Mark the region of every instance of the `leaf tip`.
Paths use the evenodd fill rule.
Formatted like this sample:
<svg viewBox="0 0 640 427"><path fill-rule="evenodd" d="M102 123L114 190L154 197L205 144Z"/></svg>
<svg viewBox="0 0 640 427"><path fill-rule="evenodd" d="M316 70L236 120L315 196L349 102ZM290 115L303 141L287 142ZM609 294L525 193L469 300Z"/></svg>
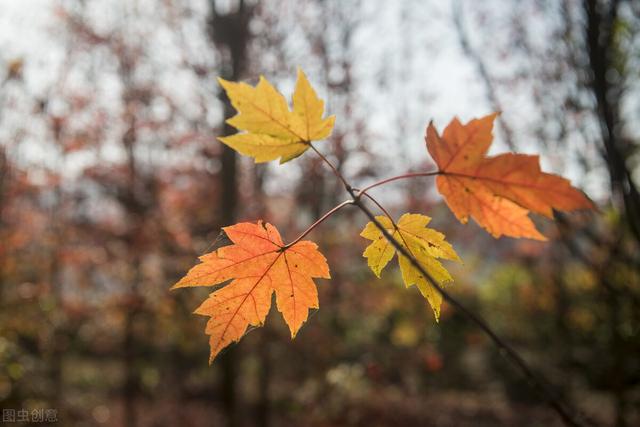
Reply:
<svg viewBox="0 0 640 427"><path fill-rule="evenodd" d="M430 119L427 126L425 130L425 139L427 139L429 137L430 133L436 133L437 135L437 131L435 127L433 119Z"/></svg>
<svg viewBox="0 0 640 427"><path fill-rule="evenodd" d="M539 233L535 236L530 238L534 239L532 240L537 240L543 242L545 242L549 240L546 236L538 232Z"/></svg>
<svg viewBox="0 0 640 427"><path fill-rule="evenodd" d="M369 267L376 277L379 279L381 278L381 274L382 268L381 268L378 266L370 265L372 264L368 263Z"/></svg>
<svg viewBox="0 0 640 427"><path fill-rule="evenodd" d="M333 131L333 128L335 124L336 116L337 115L333 114L324 119L327 121L327 126L330 126L331 128L331 132ZM328 136L327 134L327 137L331 135L331 133L330 132Z"/></svg>
<svg viewBox="0 0 640 427"><path fill-rule="evenodd" d="M226 91L229 87L229 86L233 84L233 82L227 80L219 76L215 78L216 79L219 85L223 87L225 90Z"/></svg>

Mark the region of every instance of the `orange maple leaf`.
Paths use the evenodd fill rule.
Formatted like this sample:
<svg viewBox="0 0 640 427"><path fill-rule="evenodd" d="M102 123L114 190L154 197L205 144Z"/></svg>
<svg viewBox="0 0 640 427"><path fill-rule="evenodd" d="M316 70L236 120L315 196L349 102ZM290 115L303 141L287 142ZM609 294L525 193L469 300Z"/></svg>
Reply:
<svg viewBox="0 0 640 427"><path fill-rule="evenodd" d="M582 192L571 186L569 181L557 175L541 172L538 156L508 153L491 157L486 155L493 139L492 132L493 124L497 112L479 119L475 119L464 125L455 117L440 136L431 122L428 126L425 138L427 148L439 168L436 185L448 205L460 222L467 223L469 216L496 238L501 236L524 237L540 240L547 240L536 228L527 214L531 211L553 219L553 209L564 211L594 208L593 204Z"/></svg>
<svg viewBox="0 0 640 427"><path fill-rule="evenodd" d="M216 285L231 280L229 284L213 292L194 313L210 317L205 331L210 337L210 364L221 350L233 342L239 341L249 326L262 326L271 306L271 297L275 291L277 308L283 315L293 338L307 318L309 309L318 307L318 294L313 278L330 278L329 269L325 258L318 250L316 244L310 241L300 241L290 247L285 246L277 229L269 223L240 223L223 229L232 243L200 257L201 263L193 267L173 288Z"/></svg>

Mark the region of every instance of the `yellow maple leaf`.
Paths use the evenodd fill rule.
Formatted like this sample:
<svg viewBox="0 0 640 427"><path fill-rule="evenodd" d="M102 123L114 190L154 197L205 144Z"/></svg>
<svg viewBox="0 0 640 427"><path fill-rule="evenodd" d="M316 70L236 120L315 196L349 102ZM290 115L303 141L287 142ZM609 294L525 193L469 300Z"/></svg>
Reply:
<svg viewBox="0 0 640 427"><path fill-rule="evenodd" d="M293 97L293 110L290 110L286 100L262 75L257 85L253 87L245 83L230 82L220 78L219 82L225 90L233 106L239 113L226 122L239 130L244 132L217 138L222 142L240 153L254 158L257 163L280 159L280 164L302 155L310 146L310 142L327 138L332 132L336 116L324 117L324 103L317 95L303 71L299 68L297 81Z"/></svg>
<svg viewBox="0 0 640 427"><path fill-rule="evenodd" d="M377 216L376 218L392 236L408 250L441 287L453 280L450 274L437 259L461 261L451 245L445 240L445 236L440 232L426 227L432 218L418 214L403 214L395 227L390 218L383 216ZM360 235L373 242L365 250L363 255L367 260L369 266L376 276L380 277L380 273L391 260L396 253L394 246L388 241L374 223L369 222ZM403 280L407 287L415 284L433 309L437 321L439 319L442 296L411 263L405 256L398 254L400 268Z"/></svg>

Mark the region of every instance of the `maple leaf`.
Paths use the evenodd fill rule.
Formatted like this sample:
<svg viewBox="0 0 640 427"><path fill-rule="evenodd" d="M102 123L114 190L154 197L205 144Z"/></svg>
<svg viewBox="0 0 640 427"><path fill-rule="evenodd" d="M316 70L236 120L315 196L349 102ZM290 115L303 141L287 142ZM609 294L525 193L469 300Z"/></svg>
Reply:
<svg viewBox="0 0 640 427"><path fill-rule="evenodd" d="M441 286L447 284L453 280L450 274L437 259L461 261L451 245L445 241L445 236L441 233L426 227L432 218L418 214L403 214L395 226L387 216L377 216L376 218L392 236L406 248L409 252ZM363 255L367 260L369 266L376 276L380 278L380 273L391 260L396 253L395 247L388 241L373 222L369 222L359 235L373 242L365 249ZM437 321L439 319L442 296L412 264L405 256L398 254L399 264L403 281L407 287L415 284L433 309Z"/></svg>
<svg viewBox="0 0 640 427"><path fill-rule="evenodd" d="M324 102L319 98L302 70L298 69L297 81L293 96L293 108L291 112L285 98L261 75L258 84L254 87L244 83L237 83L218 78L238 114L226 122L241 131L245 132L218 138L219 140L242 154L253 157L257 163L270 161L280 157L280 163L284 163L303 154L310 146L310 142L327 138L331 134L335 120L335 115L323 119L324 109Z"/></svg>
<svg viewBox="0 0 640 427"><path fill-rule="evenodd" d="M475 120L463 125L455 117L440 136L431 122L428 126L425 138L427 148L439 168L436 185L448 205L461 223L468 223L469 216L496 238L504 235L517 238L524 237L540 240L547 240L536 228L528 215L531 211L553 219L553 209L564 211L593 208L593 204L582 192L571 186L570 181L559 176L541 171L538 156L508 153L491 157L486 155L493 140L492 131L496 113Z"/></svg>
<svg viewBox="0 0 640 427"><path fill-rule="evenodd" d="M239 341L249 326L262 326L271 306L272 295L275 291L277 308L281 312L293 338L307 318L309 309L318 307L318 294L313 278L330 278L329 269L325 258L318 250L316 244L310 241L300 241L290 247L285 246L277 229L272 224L260 222L256 223L240 223L223 229L232 243L200 257L201 263L193 267L172 289L197 286L211 286L231 280L229 284L215 291L196 309L194 313L210 317L205 331L210 337L210 364L221 350L233 342Z"/></svg>

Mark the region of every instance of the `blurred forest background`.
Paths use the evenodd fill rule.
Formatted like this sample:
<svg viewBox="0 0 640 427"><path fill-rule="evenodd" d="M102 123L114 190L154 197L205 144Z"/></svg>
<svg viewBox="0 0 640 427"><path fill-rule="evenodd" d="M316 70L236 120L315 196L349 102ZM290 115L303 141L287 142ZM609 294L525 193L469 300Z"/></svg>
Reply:
<svg viewBox="0 0 640 427"><path fill-rule="evenodd" d="M268 316L266 327L251 333L209 366L205 319L191 314L208 290L169 291L169 287L208 249L223 225L262 218L276 224L288 241L344 196L342 187L311 152L287 166L257 165L222 146L214 137L232 132L223 123L232 113L214 77L255 82L262 73L289 95L297 66L302 66L337 120L332 138L318 145L353 182L366 183L395 173L433 168L421 137L430 118L442 129L455 114L464 120L501 110L493 151L540 152L544 168L565 175L597 202L600 212L576 214L541 223L550 243L493 239L474 225L460 226L434 191L432 179L399 182L374 190L392 212L422 212L434 217L433 226L445 232L466 263L453 269L452 293L487 319L557 391L601 426L640 426L640 197L636 183L640 181L640 2L619 0L442 1L236 0L31 0L0 3L0 407L17 409L57 408L58 426L92 426L553 426L561 423L479 330L445 304L439 325L415 288L407 291L392 268L377 281L360 255L366 243L356 236L366 220L354 210L339 213L311 235L328 257L333 279L319 283L321 306L293 342L279 316Z"/></svg>

